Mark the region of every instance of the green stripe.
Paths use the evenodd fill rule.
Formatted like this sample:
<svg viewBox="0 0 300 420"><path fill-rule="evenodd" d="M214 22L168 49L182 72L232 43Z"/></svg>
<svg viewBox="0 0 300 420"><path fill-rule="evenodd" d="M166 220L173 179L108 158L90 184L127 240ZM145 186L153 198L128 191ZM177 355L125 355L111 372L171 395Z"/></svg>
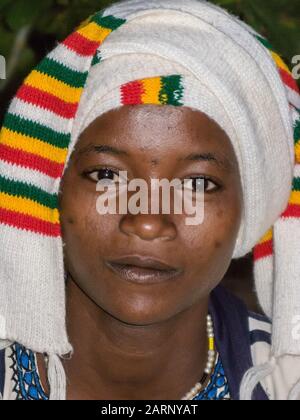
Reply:
<svg viewBox="0 0 300 420"><path fill-rule="evenodd" d="M52 59L46 57L36 66L35 70L36 70L49 76L53 77L59 81L64 83L73 88L83 88L85 84L88 74L88 72L81 72L75 71L60 63Z"/></svg>
<svg viewBox="0 0 300 420"><path fill-rule="evenodd" d="M297 142L300 138L300 118L296 123L295 127L294 128L294 135L295 145Z"/></svg>
<svg viewBox="0 0 300 420"><path fill-rule="evenodd" d="M9 180L1 176L0 177L0 192L8 194L12 196L17 196L31 200L36 202L51 209L58 209L58 196L50 194L34 186L24 183L16 181Z"/></svg>
<svg viewBox="0 0 300 420"><path fill-rule="evenodd" d="M63 149L68 148L70 141L71 134L67 134L59 133L38 123L34 122L12 114L7 113L4 120L3 126L15 132L38 139L53 146Z"/></svg>
<svg viewBox="0 0 300 420"><path fill-rule="evenodd" d="M293 191L300 191L300 178L298 177L299 178L294 178L293 183Z"/></svg>
<svg viewBox="0 0 300 420"><path fill-rule="evenodd" d="M183 96L183 91L184 89L181 83L182 75L172 75L170 76L162 77L162 87L159 93L159 99L161 104L166 104L178 106L182 106L184 103L180 102Z"/></svg>
<svg viewBox="0 0 300 420"><path fill-rule="evenodd" d="M100 26L101 26L108 29L115 30L125 23L126 21L125 19L117 18L112 15L106 16L102 16L103 12L102 10L100 13L97 13L92 17L91 22L94 22Z"/></svg>
<svg viewBox="0 0 300 420"><path fill-rule="evenodd" d="M99 52L97 52L94 56L92 62L91 66L92 65L93 66L101 62L101 57L99 57Z"/></svg>
<svg viewBox="0 0 300 420"><path fill-rule="evenodd" d="M266 39L260 36L256 35L255 36L264 46L270 50L274 51L274 49L271 43Z"/></svg>

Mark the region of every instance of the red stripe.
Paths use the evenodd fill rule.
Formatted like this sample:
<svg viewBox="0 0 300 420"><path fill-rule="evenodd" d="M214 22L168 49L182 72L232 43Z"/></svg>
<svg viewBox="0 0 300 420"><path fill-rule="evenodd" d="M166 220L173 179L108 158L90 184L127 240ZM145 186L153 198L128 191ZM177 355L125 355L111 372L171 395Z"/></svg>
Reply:
<svg viewBox="0 0 300 420"><path fill-rule="evenodd" d="M39 156L17 149L12 148L8 146L0 144L0 159L9 163L15 164L19 166L29 168L40 172L53 178L61 178L63 171L64 165L60 164Z"/></svg>
<svg viewBox="0 0 300 420"><path fill-rule="evenodd" d="M132 105L143 104L141 95L144 93L144 88L142 82L143 81L135 81L127 83L121 86L121 100L123 105Z"/></svg>
<svg viewBox="0 0 300 420"><path fill-rule="evenodd" d="M284 70L280 68L280 74L283 81L286 85L290 87L290 88L298 93L299 93L299 89L297 84L294 78L289 73Z"/></svg>
<svg viewBox="0 0 300 420"><path fill-rule="evenodd" d="M77 110L78 105L76 102L75 104L66 102L58 98L53 95L39 89L23 84L19 89L16 95L17 98L24 101L48 110L55 113L59 116L70 119L74 118Z"/></svg>
<svg viewBox="0 0 300 420"><path fill-rule="evenodd" d="M254 247L253 254L254 261L256 261L259 259L272 255L273 251L273 241L272 239L260 244L259 244Z"/></svg>
<svg viewBox="0 0 300 420"><path fill-rule="evenodd" d="M95 53L100 44L100 42L93 41L89 40L77 32L74 32L65 39L62 43L64 45L74 51L78 54L84 56L93 56Z"/></svg>
<svg viewBox="0 0 300 420"><path fill-rule="evenodd" d="M40 234L52 237L61 237L61 231L60 224L56 224L40 220L34 217L11 211L0 208L0 223L12 226L17 228L26 230L34 232Z"/></svg>
<svg viewBox="0 0 300 420"><path fill-rule="evenodd" d="M284 218L290 218L288 217L296 218L300 218L300 205L296 204L290 204L287 208L285 212L283 213L281 217Z"/></svg>

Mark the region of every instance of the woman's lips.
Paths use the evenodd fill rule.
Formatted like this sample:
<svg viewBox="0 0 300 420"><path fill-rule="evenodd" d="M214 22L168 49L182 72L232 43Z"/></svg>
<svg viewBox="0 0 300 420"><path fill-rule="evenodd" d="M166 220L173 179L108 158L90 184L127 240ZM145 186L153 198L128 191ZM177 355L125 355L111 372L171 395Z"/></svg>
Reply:
<svg viewBox="0 0 300 420"><path fill-rule="evenodd" d="M116 260L105 261L106 266L117 275L130 282L142 284L152 284L159 283L178 277L182 272L182 270L168 265L158 260L146 257L133 256L125 257Z"/></svg>

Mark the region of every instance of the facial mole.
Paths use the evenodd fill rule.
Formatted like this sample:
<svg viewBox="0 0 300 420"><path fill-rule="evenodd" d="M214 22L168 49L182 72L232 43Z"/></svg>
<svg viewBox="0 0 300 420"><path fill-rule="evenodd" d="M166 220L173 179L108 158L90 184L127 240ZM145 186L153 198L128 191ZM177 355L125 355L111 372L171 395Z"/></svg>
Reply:
<svg viewBox="0 0 300 420"><path fill-rule="evenodd" d="M221 247L222 243L219 241L215 241L215 248L217 249Z"/></svg>
<svg viewBox="0 0 300 420"><path fill-rule="evenodd" d="M73 225L75 222L73 218L72 217L68 217L67 219L67 223Z"/></svg>

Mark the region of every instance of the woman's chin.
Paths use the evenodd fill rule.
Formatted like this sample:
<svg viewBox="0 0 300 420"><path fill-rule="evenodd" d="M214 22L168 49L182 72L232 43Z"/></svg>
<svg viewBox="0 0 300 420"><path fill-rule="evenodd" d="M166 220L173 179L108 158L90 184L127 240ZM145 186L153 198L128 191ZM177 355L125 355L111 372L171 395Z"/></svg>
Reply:
<svg viewBox="0 0 300 420"><path fill-rule="evenodd" d="M157 311L157 307L153 306L152 308L146 308L140 309L136 307L116 308L111 308L106 312L112 317L121 323L126 324L132 326L148 326L156 324L163 322L173 315L168 314L164 311L163 313Z"/></svg>

